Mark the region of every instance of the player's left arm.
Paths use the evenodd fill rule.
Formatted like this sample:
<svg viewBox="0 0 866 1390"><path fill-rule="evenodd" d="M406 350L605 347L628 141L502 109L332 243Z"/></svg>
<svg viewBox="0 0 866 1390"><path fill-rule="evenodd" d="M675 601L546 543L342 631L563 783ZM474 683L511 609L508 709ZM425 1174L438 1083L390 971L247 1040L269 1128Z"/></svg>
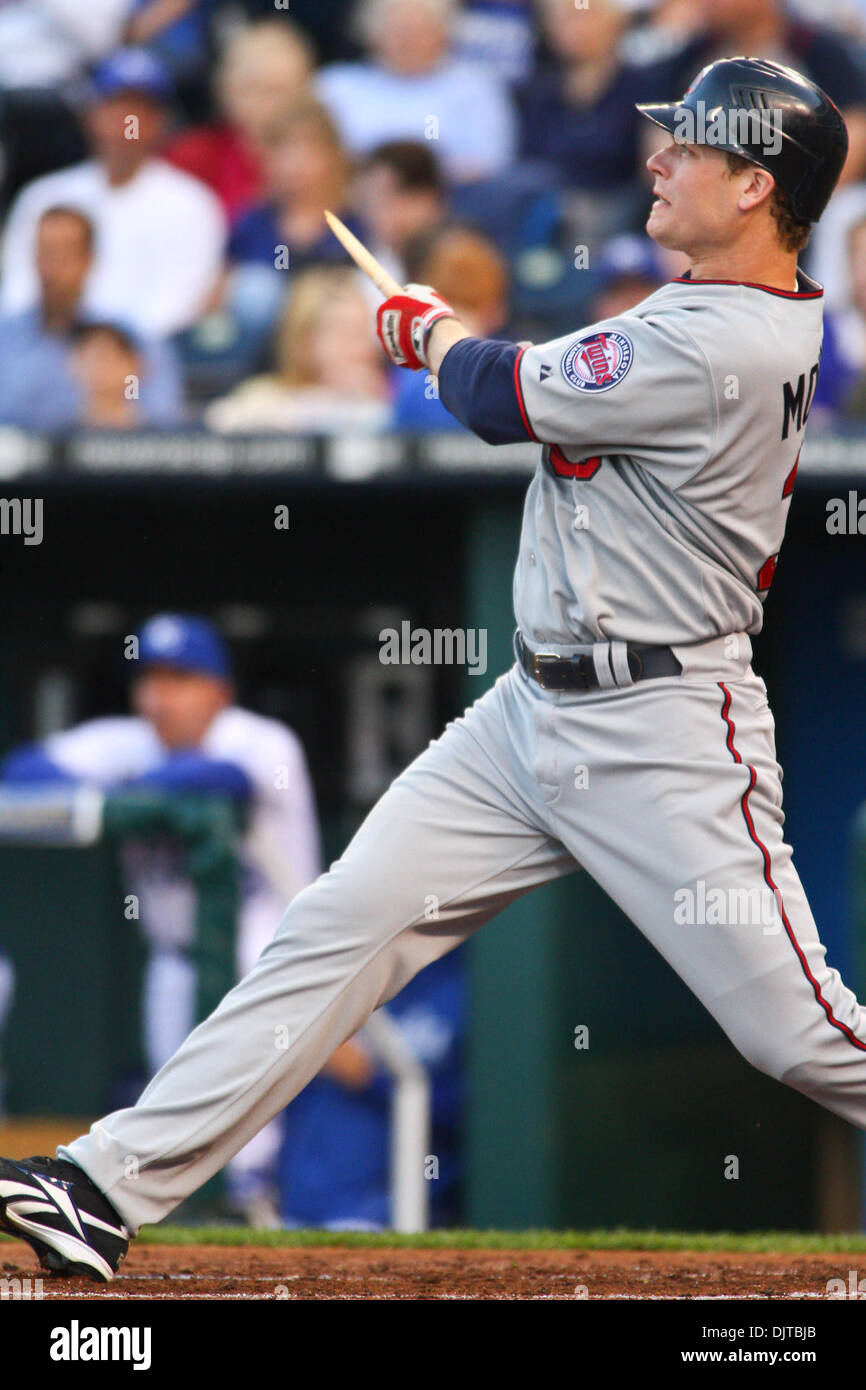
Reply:
<svg viewBox="0 0 866 1390"><path fill-rule="evenodd" d="M709 360L700 345L684 327L680 317L660 313L651 319L630 315L600 322L559 338L531 346L454 336L449 344L444 335L448 320L436 325L431 336L431 368L438 350L445 349L438 361L439 399L462 423L493 444L531 440L593 455L628 455L661 472L670 486L679 486L696 473L711 456L719 420L718 394Z"/></svg>
<svg viewBox="0 0 866 1390"><path fill-rule="evenodd" d="M667 469L681 483L706 461L718 422L718 398L708 358L684 325L684 315L659 312L651 316L623 315L541 344L527 345L472 337L447 303L430 286L410 285L379 307L379 337L393 361L416 370L425 366L438 375L439 399L458 420L488 443L534 442L588 450L592 454L631 454L640 458L663 450Z"/></svg>
<svg viewBox="0 0 866 1390"><path fill-rule="evenodd" d="M528 441L542 442L532 427L526 407L521 379L521 364L527 345L504 341L473 338L457 319L444 319L435 324L431 334L429 352L431 371L438 376L440 401L464 425L490 444L503 444Z"/></svg>

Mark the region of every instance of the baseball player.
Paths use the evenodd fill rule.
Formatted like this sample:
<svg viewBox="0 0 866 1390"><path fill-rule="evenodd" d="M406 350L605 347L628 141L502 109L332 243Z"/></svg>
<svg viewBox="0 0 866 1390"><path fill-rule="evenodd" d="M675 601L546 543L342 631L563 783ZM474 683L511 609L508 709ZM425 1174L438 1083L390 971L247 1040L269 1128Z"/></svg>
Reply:
<svg viewBox="0 0 866 1390"><path fill-rule="evenodd" d="M228 650L216 628L200 616L161 612L144 623L129 654L131 713L94 719L53 734L41 744L12 751L0 766L3 783L61 782L90 784L106 790L152 789L170 795L217 792L231 797L244 808L246 823L240 846L239 905L235 952L236 977L246 974L278 926L287 901L316 877L320 867L319 831L304 751L295 733L285 725L238 706ZM142 1003L144 1052L149 1076L159 1070L193 1028L197 1018L196 899L181 847L169 840L130 840L120 847L126 888L137 900L142 933L148 948ZM275 1161L282 1131L276 1124L265 1129L228 1165L229 1195L237 1209L255 1214L260 1225L276 1175Z"/></svg>
<svg viewBox="0 0 866 1390"><path fill-rule="evenodd" d="M0 1208L4 1229L28 1239L47 1268L111 1278L140 1225L160 1220L219 1168L315 1075L334 1050L421 968L464 940L511 900L548 880L581 869L592 875L675 969L751 1063L866 1129L866 1020L853 994L830 967L783 834L781 785L766 687L750 666L750 634L757 632L780 549L820 358L822 288L797 270L797 256L832 193L848 151L845 124L826 94L794 71L764 60L733 58L706 67L680 102L639 108L665 132L647 165L655 181L647 231L660 245L687 253L691 269L620 316L535 347L472 338L432 289L411 285L379 308L380 337L394 362L437 374L442 402L466 425L492 444L534 439L542 447L526 501L514 586L517 629L513 666L394 781L333 868L295 898L253 969L158 1073L135 1107L113 1113L52 1157L0 1163Z"/></svg>

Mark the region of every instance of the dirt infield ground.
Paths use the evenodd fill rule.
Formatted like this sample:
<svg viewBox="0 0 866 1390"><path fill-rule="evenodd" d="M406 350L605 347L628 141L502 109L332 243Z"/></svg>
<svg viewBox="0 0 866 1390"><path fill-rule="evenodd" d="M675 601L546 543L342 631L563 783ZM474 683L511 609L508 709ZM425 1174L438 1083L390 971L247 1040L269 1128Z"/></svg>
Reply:
<svg viewBox="0 0 866 1390"><path fill-rule="evenodd" d="M357 1248L269 1248L265 1247L139 1244L133 1247L118 1279L110 1286L44 1277L42 1291L45 1299L274 1300L463 1300L686 1299L826 1299L828 1279L847 1280L859 1257L851 1253L813 1255L772 1253L684 1251ZM27 1245L13 1242L0 1244L0 1274L8 1280L38 1276L41 1272Z"/></svg>

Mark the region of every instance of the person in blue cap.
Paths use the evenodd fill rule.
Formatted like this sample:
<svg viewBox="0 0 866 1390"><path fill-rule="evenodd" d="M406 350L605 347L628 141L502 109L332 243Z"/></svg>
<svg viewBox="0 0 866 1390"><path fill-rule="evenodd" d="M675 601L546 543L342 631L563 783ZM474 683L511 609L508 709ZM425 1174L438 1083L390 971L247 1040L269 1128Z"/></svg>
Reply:
<svg viewBox="0 0 866 1390"><path fill-rule="evenodd" d="M623 233L610 238L604 245L595 269L595 287L590 306L590 320L599 322L626 312L662 285L671 275L659 247L643 234Z"/></svg>
<svg viewBox="0 0 866 1390"><path fill-rule="evenodd" d="M391 1153L394 1082L364 1029L341 1045L282 1115L285 1132L278 1163L280 1210L284 1226L382 1230L393 1225ZM464 1070L468 1000L465 948L459 948L424 968L384 1009L407 1050L424 1067L431 1086L430 1154L426 1156L425 1177L429 1182L430 1219L433 1226L455 1225L457 1220L464 1091Z"/></svg>
<svg viewBox="0 0 866 1390"><path fill-rule="evenodd" d="M241 900L236 941L236 974L246 974L277 928L289 899L316 877L321 867L318 823L305 755L297 735L286 725L237 706L229 653L216 627L200 616L163 612L148 619L137 634L126 639L124 654L130 665L130 714L93 719L8 754L0 768L0 779L7 784L84 783L104 789L158 789L170 794L223 793L245 806L245 828L240 846ZM138 899L140 924L148 949L143 1002L144 1050L149 1072L158 1070L196 1024L198 974L195 957L195 897L179 847L168 842L135 842L124 847L123 868L127 889ZM281 1132L276 1121L239 1153L229 1170L229 1189L236 1206L259 1224L277 1216L268 1208Z"/></svg>
<svg viewBox="0 0 866 1390"><path fill-rule="evenodd" d="M220 202L202 182L169 164L159 153L167 133L171 81L161 60L144 48L117 50L97 65L91 77L90 95L83 118L92 158L37 179L23 188L11 207L3 239L0 308L9 313L30 309L38 298L35 258L36 231L41 215L52 206L75 208L87 215L95 227L95 254L83 301L88 316L120 322L141 335L160 339L188 327L200 315L220 273L227 230Z"/></svg>

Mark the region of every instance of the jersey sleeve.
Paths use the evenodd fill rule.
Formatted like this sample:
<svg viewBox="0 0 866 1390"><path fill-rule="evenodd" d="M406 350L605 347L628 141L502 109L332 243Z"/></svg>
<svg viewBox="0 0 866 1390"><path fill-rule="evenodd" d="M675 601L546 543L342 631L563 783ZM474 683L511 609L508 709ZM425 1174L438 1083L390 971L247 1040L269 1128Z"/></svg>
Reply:
<svg viewBox="0 0 866 1390"><path fill-rule="evenodd" d="M285 789L280 789L271 801L275 812L273 824L277 843L290 864L297 882L301 887L311 883L321 871L321 848L319 826L314 793L305 754L299 738L287 728L283 754L283 764L287 773Z"/></svg>
<svg viewBox="0 0 866 1390"><path fill-rule="evenodd" d="M650 466L661 460L680 474L696 472L708 458L716 431L718 414L715 388L707 358L696 341L668 314L651 317L623 316L589 326L578 333L527 348L516 366L517 387L529 432L541 443L584 449L589 454L626 454Z"/></svg>
<svg viewBox="0 0 866 1390"><path fill-rule="evenodd" d="M231 709L218 716L205 739L212 757L231 760L241 768L251 787L251 811L260 835L268 841L269 851L285 861L298 888L305 886L316 878L322 866L318 822L312 785L302 744L293 730L277 721L254 716L243 710Z"/></svg>
<svg viewBox="0 0 866 1390"><path fill-rule="evenodd" d="M153 763L154 736L145 722L133 717L118 716L95 719L49 736L43 745L46 755L70 778L109 787L145 772Z"/></svg>

